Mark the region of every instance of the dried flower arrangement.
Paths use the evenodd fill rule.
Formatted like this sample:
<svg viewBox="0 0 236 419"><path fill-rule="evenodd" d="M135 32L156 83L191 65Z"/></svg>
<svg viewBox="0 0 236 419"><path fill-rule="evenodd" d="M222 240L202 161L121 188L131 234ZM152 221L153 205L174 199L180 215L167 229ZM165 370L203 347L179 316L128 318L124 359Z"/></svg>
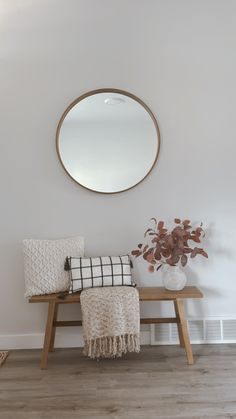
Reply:
<svg viewBox="0 0 236 419"><path fill-rule="evenodd" d="M177 218L174 219L175 227L171 230L166 229L163 221L157 222L156 218L151 219L154 223L154 228L148 228L143 235L148 238L151 244L146 243L144 244L138 244L138 249L132 251L131 253L136 257L142 256L149 264L148 270L153 273L157 264L156 272L164 264L175 266L179 263L184 267L188 261L188 257L193 258L198 254L208 258L208 254L203 249L196 246L192 247L189 245L189 241L193 241L195 243L201 243L202 238L204 238L205 234L201 224L195 228L191 227L191 220L181 220Z"/></svg>

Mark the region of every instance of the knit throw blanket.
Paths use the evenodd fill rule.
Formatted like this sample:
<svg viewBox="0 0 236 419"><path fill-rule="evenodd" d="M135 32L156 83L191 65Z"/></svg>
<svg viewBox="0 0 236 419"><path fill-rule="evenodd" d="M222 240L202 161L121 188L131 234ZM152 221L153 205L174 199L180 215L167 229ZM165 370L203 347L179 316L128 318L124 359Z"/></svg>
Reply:
<svg viewBox="0 0 236 419"><path fill-rule="evenodd" d="M97 358L101 357L105 358L120 357L125 353L130 352L140 352L140 322L139 299L138 289L126 286L115 286L109 287L93 288L82 291L80 298L81 304L83 329L85 345L84 348L84 354L91 358Z"/></svg>

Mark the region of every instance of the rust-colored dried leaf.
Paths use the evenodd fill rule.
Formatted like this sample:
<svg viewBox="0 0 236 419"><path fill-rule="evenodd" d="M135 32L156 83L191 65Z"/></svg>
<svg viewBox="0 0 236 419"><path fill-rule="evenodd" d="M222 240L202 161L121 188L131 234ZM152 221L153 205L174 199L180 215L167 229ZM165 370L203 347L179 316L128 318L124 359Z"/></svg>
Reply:
<svg viewBox="0 0 236 419"><path fill-rule="evenodd" d="M165 249L163 250L162 251L162 255L167 258L171 255L171 253L169 249Z"/></svg>
<svg viewBox="0 0 236 419"><path fill-rule="evenodd" d="M148 253L148 255L146 257L147 262L151 263L153 261L154 257L153 252L152 252Z"/></svg>
<svg viewBox="0 0 236 419"><path fill-rule="evenodd" d="M180 257L178 256L173 256L169 258L166 260L166 264L167 263L172 266L176 265L179 261Z"/></svg>
<svg viewBox="0 0 236 419"><path fill-rule="evenodd" d="M157 229L158 227L158 231L159 230L163 229L164 225L164 222L163 221L159 221L158 224Z"/></svg>
<svg viewBox="0 0 236 419"><path fill-rule="evenodd" d="M206 258L208 258L208 254L202 249L199 249L199 254L200 254Z"/></svg>
<svg viewBox="0 0 236 419"><path fill-rule="evenodd" d="M166 243L169 247L173 247L174 245L174 240L172 236L173 235L168 234L170 235L165 236L165 239Z"/></svg>
<svg viewBox="0 0 236 419"><path fill-rule="evenodd" d="M176 255L172 257L173 264L177 264L179 262L180 258L180 257Z"/></svg>
<svg viewBox="0 0 236 419"><path fill-rule="evenodd" d="M131 253L133 256L138 257L143 253L139 250L133 250Z"/></svg>
<svg viewBox="0 0 236 419"><path fill-rule="evenodd" d="M186 230L190 230L192 228L191 225L186 225L188 224L184 225L184 229Z"/></svg>
<svg viewBox="0 0 236 419"><path fill-rule="evenodd" d="M200 234L199 233L201 234L203 230L201 227L197 227L196 229L196 233Z"/></svg>
<svg viewBox="0 0 236 419"><path fill-rule="evenodd" d="M201 242L198 236L194 235L193 235L189 238L192 240L197 243L200 243Z"/></svg>
<svg viewBox="0 0 236 419"><path fill-rule="evenodd" d="M159 261L160 259L161 261L161 254L157 249L154 253L154 258Z"/></svg>
<svg viewBox="0 0 236 419"><path fill-rule="evenodd" d="M172 250L174 251L172 252L174 256L181 256L183 253L183 249L179 248L181 247L176 247Z"/></svg>
<svg viewBox="0 0 236 419"><path fill-rule="evenodd" d="M191 256L189 257L193 258L198 254L199 250L196 246L193 250L192 249Z"/></svg>
<svg viewBox="0 0 236 419"><path fill-rule="evenodd" d="M153 254L155 249L154 248L150 248L144 253L143 254L143 258L146 260L148 260L148 257L151 253L152 257L153 260Z"/></svg>
<svg viewBox="0 0 236 419"><path fill-rule="evenodd" d="M164 226L164 221L157 222L156 218L151 219L155 224L155 228L148 228L145 232L145 236L148 235L148 243L144 245L140 243L138 245L138 249L132 251L132 255L136 257L140 256L142 254L143 258L148 262L150 266L155 266L155 269L159 270L163 262L173 266L174 266L180 262L182 266L186 265L189 257L194 258L198 254L199 254L207 258L208 256L206 252L202 248L196 247L192 248L189 244L190 240L196 243L200 243L205 235L202 224L194 229L192 228L190 220L186 219L182 221L178 218L174 218L175 225L173 229L168 231Z"/></svg>
<svg viewBox="0 0 236 419"><path fill-rule="evenodd" d="M193 249L189 247L184 247L183 251L186 255L187 254L191 253Z"/></svg>
<svg viewBox="0 0 236 419"><path fill-rule="evenodd" d="M181 222L182 221L178 218L175 218L174 221L176 224L180 224Z"/></svg>
<svg viewBox="0 0 236 419"><path fill-rule="evenodd" d="M172 236L178 235L176 236L183 236L184 233L185 235L185 233L182 227L180 226L178 226L174 228L172 232Z"/></svg>
<svg viewBox="0 0 236 419"><path fill-rule="evenodd" d="M153 265L149 265L148 267L148 271L152 273L154 272L154 266Z"/></svg>

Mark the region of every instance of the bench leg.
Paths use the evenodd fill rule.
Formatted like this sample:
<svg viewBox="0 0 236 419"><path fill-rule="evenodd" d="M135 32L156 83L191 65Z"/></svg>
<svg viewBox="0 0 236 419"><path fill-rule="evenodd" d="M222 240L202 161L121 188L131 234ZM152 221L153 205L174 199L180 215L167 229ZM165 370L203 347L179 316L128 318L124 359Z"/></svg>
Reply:
<svg viewBox="0 0 236 419"><path fill-rule="evenodd" d="M174 300L174 307L177 320L177 324L179 339L181 348L182 347L184 347L184 342L183 338L182 329L180 323L180 319L178 307L176 300Z"/></svg>
<svg viewBox="0 0 236 419"><path fill-rule="evenodd" d="M51 352L53 352L54 348L54 346L56 330L55 322L57 321L58 307L59 304L57 303L55 303L54 313L53 320L53 325L51 334L51 338L49 350Z"/></svg>
<svg viewBox="0 0 236 419"><path fill-rule="evenodd" d="M191 344L190 342L185 313L183 300L179 299L178 298L175 302L176 308L178 314L179 320L178 326L178 330L180 330L179 336L180 338L180 343L182 342L185 349L186 354L188 363L190 365L194 363L193 357Z"/></svg>
<svg viewBox="0 0 236 419"><path fill-rule="evenodd" d="M49 302L48 310L48 314L46 326L44 341L44 344L41 358L41 362L40 366L42 370L47 368L48 354L50 349L50 344L52 340L53 324L55 312L56 304L55 302Z"/></svg>

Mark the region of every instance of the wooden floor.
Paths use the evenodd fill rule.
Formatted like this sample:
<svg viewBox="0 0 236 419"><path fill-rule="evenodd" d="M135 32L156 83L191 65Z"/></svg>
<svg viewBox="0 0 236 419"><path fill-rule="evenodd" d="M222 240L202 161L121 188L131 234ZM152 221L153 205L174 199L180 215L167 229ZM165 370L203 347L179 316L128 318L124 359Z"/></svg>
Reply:
<svg viewBox="0 0 236 419"><path fill-rule="evenodd" d="M0 419L9 419L118 419L197 418L236 418L236 345L203 345L193 347L196 363L192 366L187 365L184 352L181 348L173 346L143 347L141 354L130 354L121 359L113 360L92 361L83 357L79 349L59 349L50 355L48 370L39 370L40 351L32 350L12 351L7 361L0 369Z"/></svg>

